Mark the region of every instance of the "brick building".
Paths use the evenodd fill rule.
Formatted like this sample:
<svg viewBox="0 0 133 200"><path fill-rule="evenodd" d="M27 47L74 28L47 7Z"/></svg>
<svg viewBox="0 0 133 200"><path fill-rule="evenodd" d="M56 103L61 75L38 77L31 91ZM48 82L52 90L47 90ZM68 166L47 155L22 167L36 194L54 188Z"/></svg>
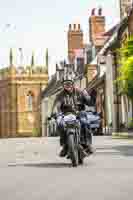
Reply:
<svg viewBox="0 0 133 200"><path fill-rule="evenodd" d="M95 12L96 8L92 9L91 16L89 18L89 31L90 41L92 44L92 46L95 46L96 52L104 45L106 38L106 37L102 35L105 33L105 16L102 15L102 10L103 9L99 8L97 13Z"/></svg>
<svg viewBox="0 0 133 200"><path fill-rule="evenodd" d="M72 24L74 25L69 24L68 37L68 59L70 63L74 63L75 55L75 50L83 49L84 48L83 37L83 31L81 29L80 24L76 25L78 24Z"/></svg>
<svg viewBox="0 0 133 200"><path fill-rule="evenodd" d="M42 90L45 88L48 82L48 77L47 68L42 66L34 66L34 58L32 54L31 66L21 67L15 67L13 64L13 59L12 50L10 50L10 63L9 67L0 70L0 137L12 137L31 136L34 134L39 134L41 131L41 117L40 98Z"/></svg>

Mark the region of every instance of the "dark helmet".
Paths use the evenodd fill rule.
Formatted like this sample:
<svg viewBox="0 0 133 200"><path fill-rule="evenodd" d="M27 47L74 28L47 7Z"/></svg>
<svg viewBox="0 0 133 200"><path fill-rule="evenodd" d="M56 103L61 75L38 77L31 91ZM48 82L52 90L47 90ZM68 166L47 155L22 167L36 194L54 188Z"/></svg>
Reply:
<svg viewBox="0 0 133 200"><path fill-rule="evenodd" d="M62 84L63 82L63 85L73 85L74 83L74 81L72 80L63 80Z"/></svg>
<svg viewBox="0 0 133 200"><path fill-rule="evenodd" d="M74 85L74 82L72 78L67 76L66 78L65 76L62 82L63 86L65 91L70 92L72 92L72 89Z"/></svg>
<svg viewBox="0 0 133 200"><path fill-rule="evenodd" d="M73 84L74 82L72 74L68 72L64 73L63 81L62 79L63 84L68 84L66 83L70 84Z"/></svg>

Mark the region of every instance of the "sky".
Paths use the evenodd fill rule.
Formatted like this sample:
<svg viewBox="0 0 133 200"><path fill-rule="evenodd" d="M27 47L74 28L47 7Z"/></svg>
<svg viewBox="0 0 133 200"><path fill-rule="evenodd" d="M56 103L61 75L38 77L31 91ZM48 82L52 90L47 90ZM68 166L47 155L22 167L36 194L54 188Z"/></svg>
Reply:
<svg viewBox="0 0 133 200"><path fill-rule="evenodd" d="M21 0L0 0L0 66L3 67L8 66L9 62L8 56L9 52L9 48L13 47L14 57L14 64L17 65L20 63L20 53L18 49L21 48L23 49L23 65L30 64L31 56L33 50L35 53L35 62L39 65L45 64L45 51L47 47L49 51L50 74L53 74L55 69L55 63L60 61L67 57L67 37L68 25L71 23L80 23L81 27L84 32L84 42L89 42L88 24L88 20L91 13L92 8L96 8L100 6L103 8L103 13L106 17L106 29L108 29L119 21L119 0Z"/></svg>

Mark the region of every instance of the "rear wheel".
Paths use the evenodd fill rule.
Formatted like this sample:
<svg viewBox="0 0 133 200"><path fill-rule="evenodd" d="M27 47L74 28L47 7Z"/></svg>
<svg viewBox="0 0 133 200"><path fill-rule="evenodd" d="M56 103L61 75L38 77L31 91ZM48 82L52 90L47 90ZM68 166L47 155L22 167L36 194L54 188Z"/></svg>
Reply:
<svg viewBox="0 0 133 200"><path fill-rule="evenodd" d="M76 143L75 145L74 136L75 135L71 134L68 136L68 144L69 154L72 162L72 166L75 167L77 167L79 163L79 158L78 147Z"/></svg>

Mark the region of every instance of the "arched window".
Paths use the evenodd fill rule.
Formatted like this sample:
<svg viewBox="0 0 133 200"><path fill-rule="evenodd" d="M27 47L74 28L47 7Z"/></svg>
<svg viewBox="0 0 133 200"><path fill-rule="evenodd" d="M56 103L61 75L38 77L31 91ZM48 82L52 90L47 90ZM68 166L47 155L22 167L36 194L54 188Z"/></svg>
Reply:
<svg viewBox="0 0 133 200"><path fill-rule="evenodd" d="M34 97L32 92L30 90L27 95L27 105L28 111L33 111L33 99Z"/></svg>

